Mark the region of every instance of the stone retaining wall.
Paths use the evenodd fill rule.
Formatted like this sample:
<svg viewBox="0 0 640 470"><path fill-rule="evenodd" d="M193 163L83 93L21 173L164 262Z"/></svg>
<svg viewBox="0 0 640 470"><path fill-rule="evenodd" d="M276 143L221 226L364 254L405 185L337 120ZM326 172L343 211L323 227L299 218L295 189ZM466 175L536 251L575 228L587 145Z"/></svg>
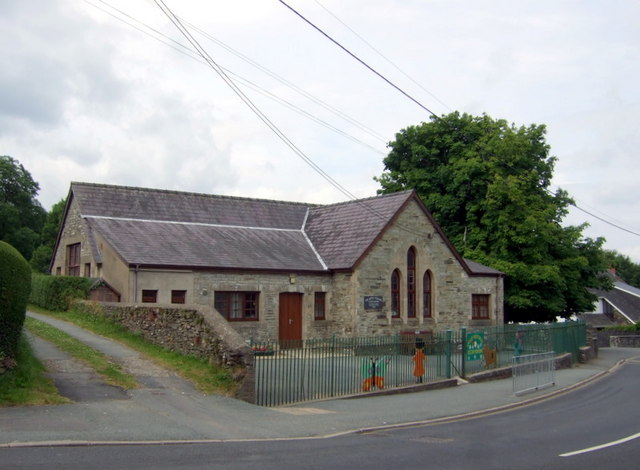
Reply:
<svg viewBox="0 0 640 470"><path fill-rule="evenodd" d="M627 331L611 329L606 329L602 330L589 331L589 335L597 337L597 340L599 347L612 347L610 339L613 336L640 336L640 331L635 332L631 331Z"/></svg>
<svg viewBox="0 0 640 470"><path fill-rule="evenodd" d="M615 336L610 336L610 347L625 347L640 348L640 335L619 335Z"/></svg>
<svg viewBox="0 0 640 470"><path fill-rule="evenodd" d="M202 358L216 364L233 370L235 380L240 384L235 397L253 403L255 402L255 380L253 352L240 335L211 307L190 305L179 309L175 305L167 306L157 304L149 305L118 303L101 303L80 301L81 309L93 313L107 316L131 331L141 334L147 341L173 351Z"/></svg>

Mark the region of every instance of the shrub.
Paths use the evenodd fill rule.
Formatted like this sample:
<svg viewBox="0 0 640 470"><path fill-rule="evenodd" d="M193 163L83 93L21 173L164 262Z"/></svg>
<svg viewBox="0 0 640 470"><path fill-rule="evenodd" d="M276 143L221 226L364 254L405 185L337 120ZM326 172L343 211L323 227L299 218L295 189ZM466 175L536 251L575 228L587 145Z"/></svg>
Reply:
<svg viewBox="0 0 640 470"><path fill-rule="evenodd" d="M11 357L15 356L25 318L31 285L31 270L29 264L17 250L6 242L0 241L0 355Z"/></svg>
<svg viewBox="0 0 640 470"><path fill-rule="evenodd" d="M68 309L72 301L78 298L85 299L92 285L95 280L90 278L70 276L54 276L34 273L32 276L32 285L30 302L44 309L56 311L64 311Z"/></svg>
<svg viewBox="0 0 640 470"><path fill-rule="evenodd" d="M640 321L634 324L630 325L618 325L607 327L606 330L610 330L627 332L631 332L640 331Z"/></svg>

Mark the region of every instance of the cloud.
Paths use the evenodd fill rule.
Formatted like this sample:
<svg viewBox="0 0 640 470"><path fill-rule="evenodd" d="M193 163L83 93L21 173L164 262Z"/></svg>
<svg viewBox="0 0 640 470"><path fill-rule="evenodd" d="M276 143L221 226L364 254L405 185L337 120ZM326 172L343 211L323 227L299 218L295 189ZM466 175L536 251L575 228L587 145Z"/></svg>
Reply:
<svg viewBox="0 0 640 470"><path fill-rule="evenodd" d="M0 116L5 134L24 120L42 129L62 124L69 109L75 102L90 103L98 107L122 98L123 86L112 70L108 61L104 61L105 54L96 54L96 49L108 50L111 46L100 30L78 18L72 4L63 4L59 2L37 2L37 6L30 2L13 2L13 7L0 20L0 26L6 39L0 43L0 55L3 59L3 71L0 75Z"/></svg>
<svg viewBox="0 0 640 470"><path fill-rule="evenodd" d="M66 195L70 181L86 181L322 203L347 199L276 138L211 69L105 13L123 17L102 2L24 0L0 2L0 24L5 40L0 43L0 152L18 159L41 185L40 199L46 209ZM371 0L321 0L323 4L421 84L422 89L376 53L315 2L292 2L293 6L437 114L457 110L505 119L518 125L547 124L551 154L558 157L553 185L567 189L578 200L640 230L635 183L640 175L633 153L640 145L636 122L640 107L636 78L640 74L638 4L620 1L602 3L531 1L442 2ZM351 192L362 197L373 195L378 185L371 178L381 173L385 143L403 128L428 120L430 115L359 64L277 2L239 0L214 6L200 1L175 2L176 13L207 34L195 33L198 40L218 63L376 148L375 152L270 101L250 89L246 93L305 154ZM216 41L222 41L382 135L383 141L299 95L232 54ZM109 0L111 4L183 44L185 40L152 3ZM604 235L617 246L637 254L637 237L624 235L607 225L593 220L589 235ZM589 219L577 211L569 222Z"/></svg>

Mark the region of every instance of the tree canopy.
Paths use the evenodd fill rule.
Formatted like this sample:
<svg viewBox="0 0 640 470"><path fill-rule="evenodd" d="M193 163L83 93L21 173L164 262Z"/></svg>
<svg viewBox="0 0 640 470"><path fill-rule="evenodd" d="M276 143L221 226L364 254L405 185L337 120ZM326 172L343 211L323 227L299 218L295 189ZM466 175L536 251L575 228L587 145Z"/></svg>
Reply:
<svg viewBox="0 0 640 470"><path fill-rule="evenodd" d="M0 156L0 239L10 244L18 250L26 259L30 259L35 248L40 242L40 232L45 221L46 213L36 198L39 188L38 183L34 181L30 173L16 160L8 156Z"/></svg>
<svg viewBox="0 0 640 470"><path fill-rule="evenodd" d="M556 158L549 155L550 148L545 139L546 129L543 125L517 126L486 116L473 116L456 112L402 130L390 144L390 152L384 160L385 170L377 180L383 188L378 192L387 193L412 188L416 190L456 248L464 256L506 273L505 290L506 320L511 321L546 321L591 309L594 298L586 289L590 287L604 287L606 282L599 275L605 268L602 252L603 238L591 239L581 236L585 226L564 227L561 223L572 201L565 191L549 192L548 187L552 178Z"/></svg>
<svg viewBox="0 0 640 470"><path fill-rule="evenodd" d="M607 267L615 269L617 275L627 283L636 287L640 287L640 264L634 263L629 257L614 250L605 250L604 255Z"/></svg>
<svg viewBox="0 0 640 470"><path fill-rule="evenodd" d="M41 243L34 251L30 261L31 267L35 272L48 273L53 251L64 211L66 200L62 199L55 204L47 214L45 222L42 229L40 238Z"/></svg>

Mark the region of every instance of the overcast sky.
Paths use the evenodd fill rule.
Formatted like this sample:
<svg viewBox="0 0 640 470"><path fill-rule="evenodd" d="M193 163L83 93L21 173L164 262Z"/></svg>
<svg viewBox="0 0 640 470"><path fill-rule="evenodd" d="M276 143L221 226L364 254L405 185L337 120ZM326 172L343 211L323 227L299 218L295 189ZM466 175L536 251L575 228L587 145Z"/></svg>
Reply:
<svg viewBox="0 0 640 470"><path fill-rule="evenodd" d="M322 177L260 121L211 68L195 58L185 40L154 3L146 0L0 0L0 58L0 154L17 158L40 184L39 202L47 209L66 196L71 180L317 203L339 202L349 198ZM286 0L294 8L438 116L456 110L476 115L484 113L519 125L546 124L551 153L558 158L552 189L563 188L575 198L579 207L637 234L622 231L575 208L567 217L566 224L591 223L584 235L607 237L607 246L640 261L640 204L638 196L640 134L637 129L640 116L640 2L634 1L317 0ZM388 142L404 127L429 120L429 114L346 54L276 0L190 1L165 0L167 5L190 26L195 38L253 102L304 155L355 197L374 196Z"/></svg>

